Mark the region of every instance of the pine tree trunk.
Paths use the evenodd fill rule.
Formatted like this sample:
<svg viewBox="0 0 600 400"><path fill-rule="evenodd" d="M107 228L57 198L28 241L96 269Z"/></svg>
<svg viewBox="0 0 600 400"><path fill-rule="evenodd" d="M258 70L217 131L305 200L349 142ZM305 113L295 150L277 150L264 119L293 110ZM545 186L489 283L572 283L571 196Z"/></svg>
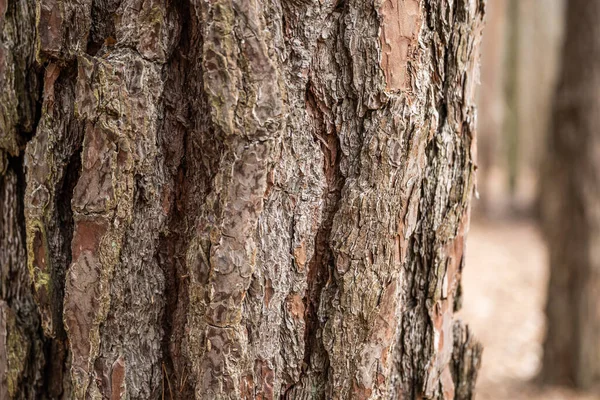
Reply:
<svg viewBox="0 0 600 400"><path fill-rule="evenodd" d="M547 306L548 332L544 347L544 361L542 375L547 382L572 385L586 388L600 383L600 320L598 296L600 289L600 190L600 159L598 151L600 147L600 100L598 94L600 84L600 1L574 0L568 2L565 45L563 52L559 87L555 99L553 120L542 200L546 231L549 244L551 269Z"/></svg>
<svg viewBox="0 0 600 400"><path fill-rule="evenodd" d="M125 399L453 399L471 399L482 348L452 313L460 306L460 279L475 167L475 110L473 105L484 0L336 0L168 0L0 0L0 79L2 83L0 228L0 398Z"/></svg>
<svg viewBox="0 0 600 400"><path fill-rule="evenodd" d="M495 212L497 207L492 185L495 181L493 171L505 163L502 156L504 110L506 103L504 95L505 56L507 20L507 0L492 0L487 3L486 10L486 23L481 45L481 83L477 91L478 119L478 164L477 183L480 200L476 205L475 212L480 211L483 216L490 216Z"/></svg>

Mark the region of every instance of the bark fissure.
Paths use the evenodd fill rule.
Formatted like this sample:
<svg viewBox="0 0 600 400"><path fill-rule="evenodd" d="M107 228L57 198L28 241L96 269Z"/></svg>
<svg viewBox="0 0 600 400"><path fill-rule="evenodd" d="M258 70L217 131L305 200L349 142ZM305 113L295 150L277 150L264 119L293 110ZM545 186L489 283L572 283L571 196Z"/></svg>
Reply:
<svg viewBox="0 0 600 400"><path fill-rule="evenodd" d="M62 261L66 267L71 264L71 243L73 236L74 223L71 202L75 186L78 180L81 166L81 148L79 143L65 167L65 172L56 195L56 202L58 235L62 241L60 249L56 252L64 257ZM60 398L64 392L64 381L68 374L68 355L66 334L62 320L63 316L62 307L58 309L56 337L47 341L45 345L45 352L47 362L44 373L44 384L49 390L49 394L54 398ZM64 299L64 283L55 289L55 300L56 304L62 304ZM53 279L59 282L64 282L66 269L56 273Z"/></svg>
<svg viewBox="0 0 600 400"><path fill-rule="evenodd" d="M166 117L161 130L161 139L163 150L166 156L173 187L167 196L168 218L166 231L161 233L157 250L158 262L165 277L164 295L165 299L165 307L162 318L163 337L161 342L163 375L162 394L163 398L193 397L193 388L181 376L188 367L178 344L182 338L182 332L185 328L185 314L188 302L187 291L187 271L185 267L185 261L181 259L182 248L187 242L185 229L186 197L189 190L186 183L187 169L185 150L188 146L189 115L180 115L186 111L172 96L183 89L183 83L176 81L177 72L182 73L184 83L189 79L187 70L177 71L175 66L167 70L167 83L165 87L164 100ZM189 1L181 2L179 13L182 17L178 49L174 52L169 64L180 67L186 65L183 53L189 49L190 9ZM165 135L170 127L178 133L171 138Z"/></svg>
<svg viewBox="0 0 600 400"><path fill-rule="evenodd" d="M328 380L328 355L322 343L323 322L318 312L321 305L321 293L330 282L333 272L333 255L329 246L333 218L339 207L344 178L340 171L340 146L337 131L325 122L328 117L320 108L323 104L319 105L317 100L311 92L310 80L306 92L306 108L314 129L312 133L315 141L320 146L323 156L323 172L326 183L324 189L322 200L321 222L314 238L314 255L308 262L306 279L307 285L303 300L305 309L304 317L305 321L303 373L299 380L288 388L282 398L289 399L294 398L291 394L297 384L306 379L307 369L313 369L312 374L318 373L321 386ZM325 387L319 387L316 392L324 394ZM313 357L319 357L319 361L315 363Z"/></svg>
<svg viewBox="0 0 600 400"><path fill-rule="evenodd" d="M178 48L174 53L166 73L167 81L164 94L166 115L161 138L166 164L171 176L167 194L168 218L167 228L161 236L158 257L166 278L165 286L166 304L163 319L165 334L162 342L165 377L169 382L169 391L164 395L179 398L193 397L196 390L196 379L187 337L189 314L194 311L190 304L190 284L195 275L202 272L198 265L190 264L187 253L194 235L198 210L206 206L207 198L214 190L213 185L223 152L219 137L215 134L203 82L202 61L202 51L204 39L198 6L193 2L182 2L180 6L181 30ZM210 243L199 243L202 262L207 261L206 254L210 254Z"/></svg>
<svg viewBox="0 0 600 400"><path fill-rule="evenodd" d="M6 170L0 175L0 225L3 230L0 234L0 355L0 363L3 367L0 371L0 397L22 399L34 397L44 386L43 371L45 367L44 337L42 332L35 302L29 286L30 280L26 270L24 201L25 195L25 173L23 169L23 153L16 156L7 158Z"/></svg>

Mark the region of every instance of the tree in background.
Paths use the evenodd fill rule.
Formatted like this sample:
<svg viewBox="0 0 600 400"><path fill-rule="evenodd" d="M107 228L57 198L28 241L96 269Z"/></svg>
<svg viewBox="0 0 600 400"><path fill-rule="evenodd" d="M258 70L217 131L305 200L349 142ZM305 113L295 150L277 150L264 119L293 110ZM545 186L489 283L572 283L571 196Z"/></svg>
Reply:
<svg viewBox="0 0 600 400"><path fill-rule="evenodd" d="M481 200L476 203L484 215L490 214L494 207L491 183L493 170L503 163L504 159L501 149L503 123L506 104L503 87L505 71L504 65L506 28L506 0L489 0L486 5L486 22L481 45L481 84L478 88L477 100L478 112L478 174L477 185Z"/></svg>
<svg viewBox="0 0 600 400"><path fill-rule="evenodd" d="M554 104L553 124L549 138L549 151L546 161L542 195L544 227L549 245L551 272L547 303L548 333L545 341L542 377L546 382L587 388L600 383L600 146L600 43L600 1L573 0L568 2L565 43L562 56L562 70Z"/></svg>
<svg viewBox="0 0 600 400"><path fill-rule="evenodd" d="M308 1L250 0L114 0L100 1L10 0L0 2L0 161L0 398L109 399L381 399L471 399L481 348L452 313L460 306L460 279L475 166L475 108L473 102L484 1L463 0Z"/></svg>
<svg viewBox="0 0 600 400"><path fill-rule="evenodd" d="M521 9L519 0L508 0L507 11L507 20L509 25L507 30L506 51L506 67L505 72L506 78L505 87L506 109L503 130L507 162L507 173L508 193L512 201L515 196L517 188L517 181L519 169L519 158L520 118L520 106L519 87L521 82L519 65L520 47L522 39L520 32L521 30Z"/></svg>
<svg viewBox="0 0 600 400"><path fill-rule="evenodd" d="M482 41L481 82L478 92L478 138L479 150L478 191L482 199L476 203L476 210L485 216L537 214L537 207L539 166L544 150L539 144L545 141L551 109L550 102L555 87L557 58L559 53L562 35L563 0L488 0L486 8L486 25Z"/></svg>

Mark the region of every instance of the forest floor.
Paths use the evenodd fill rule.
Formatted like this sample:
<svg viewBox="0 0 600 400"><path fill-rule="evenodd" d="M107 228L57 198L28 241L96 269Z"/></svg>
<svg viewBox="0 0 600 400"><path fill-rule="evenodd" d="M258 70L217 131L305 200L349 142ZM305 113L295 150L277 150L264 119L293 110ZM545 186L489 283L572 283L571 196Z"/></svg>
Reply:
<svg viewBox="0 0 600 400"><path fill-rule="evenodd" d="M545 327L544 309L546 288L548 276L546 249L538 229L532 220L525 219L500 218L488 220L477 219L472 222L468 238L466 266L463 277L464 298L459 317L467 322L484 346L483 359L477 386L477 400L600 400L600 396L578 393L564 389L538 386L534 382L539 370L542 352L542 343Z"/></svg>

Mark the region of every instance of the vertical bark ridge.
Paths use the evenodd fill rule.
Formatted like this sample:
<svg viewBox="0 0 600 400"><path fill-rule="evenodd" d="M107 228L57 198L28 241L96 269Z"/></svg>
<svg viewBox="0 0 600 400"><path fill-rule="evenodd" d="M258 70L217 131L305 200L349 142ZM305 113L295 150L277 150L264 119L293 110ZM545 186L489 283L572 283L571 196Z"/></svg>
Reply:
<svg viewBox="0 0 600 400"><path fill-rule="evenodd" d="M176 27L165 23L173 11L168 5L156 3L150 8L135 9L130 7L119 9L123 19L116 27L117 43L113 48L101 48L99 57L79 56L78 92L76 98L81 107L77 116L85 122L81 176L76 187L73 203L76 224L72 250L74 262L70 267L65 300L65 319L73 353L72 373L75 397L96 396L147 398L157 396L162 386L161 349L164 278L155 255L160 232L165 225L163 160L157 138L162 108L161 98L163 88L162 67L172 49ZM145 22L160 21L149 33ZM148 36L128 36L131 28ZM88 275L83 287L82 274Z"/></svg>
<svg viewBox="0 0 600 400"><path fill-rule="evenodd" d="M148 398L158 391L162 381L160 336L161 331L163 278L154 255L159 233L165 221L161 198L162 170L156 135L162 95L162 66L169 56L177 35L177 17L168 3L152 2L141 7L115 2L103 5L86 1L75 4L42 0L38 7L37 59L47 60L42 121L34 142L28 147L29 165L28 188L31 198L28 216L28 249L40 305L46 304L45 334L54 337L60 332L62 299L45 300L48 291L60 297L60 283L65 284L64 317L71 353L72 397L103 396L119 398L126 393L135 398ZM74 189L72 204L74 224L70 254L64 255L58 246L52 246L55 214L52 208L54 200L71 203L70 199L58 197L55 188L69 166L70 155L82 145L81 172ZM69 232L56 236L70 242ZM49 270L60 273L46 274L46 263L51 263ZM72 260L65 279L60 277ZM111 10L117 18L107 14ZM64 74L66 83L60 83Z"/></svg>
<svg viewBox="0 0 600 400"><path fill-rule="evenodd" d="M242 395L243 373L255 367L247 356L248 332L242 322L242 310L256 264L257 245L253 238L263 208L263 198L267 188L267 177L274 161L274 155L285 125L280 76L267 46L269 35L265 28L264 5L258 2L219 1L212 3L202 3L198 9L203 17L203 53L202 58L204 90L210 105L210 115L217 136L223 145L221 156L205 204L200 208L195 226L196 232L188 249L187 260L190 272L187 348L195 381L196 398L238 398Z"/></svg>
<svg viewBox="0 0 600 400"><path fill-rule="evenodd" d="M462 398L467 395L463 385L460 392L456 392L456 382L453 382L449 363L452 357L463 359L460 346L452 340L454 299L458 289L465 237L468 230L469 200L474 183L475 150L473 90L476 81L474 75L477 65L483 3L455 2L452 8L445 4L428 2L428 19L425 26L428 32L422 35L430 47L429 57L432 57L431 83L434 90L427 99L429 106L430 136L425 149L427 162L421 184L422 198L418 211L419 226L409 249L410 259L407 269L415 276L407 280L405 303L409 306L404 313L398 365L401 378L397 390L408 396L424 396L428 398ZM479 354L476 350L472 358L474 369L477 365ZM415 339L422 343L415 347Z"/></svg>

